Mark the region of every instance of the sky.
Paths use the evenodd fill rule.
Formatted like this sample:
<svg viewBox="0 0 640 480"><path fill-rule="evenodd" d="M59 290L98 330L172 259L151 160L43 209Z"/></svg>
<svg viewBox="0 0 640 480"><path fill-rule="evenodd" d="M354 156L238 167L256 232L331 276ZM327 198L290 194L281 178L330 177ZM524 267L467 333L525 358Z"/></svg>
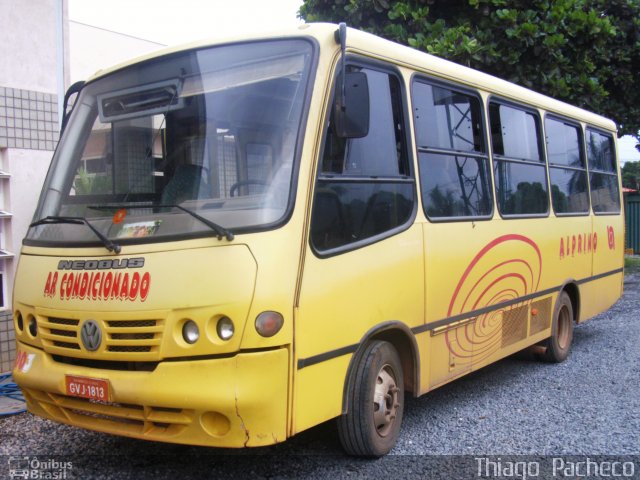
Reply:
<svg viewBox="0 0 640 480"><path fill-rule="evenodd" d="M302 21L296 17L303 0L108 0L69 0L69 16L70 20L169 45L178 44L209 37L215 38L253 31L272 30L282 27L299 25Z"/></svg>
<svg viewBox="0 0 640 480"><path fill-rule="evenodd" d="M209 37L213 38L298 25L303 22L296 17L303 0L108 0L69 0L69 16L70 20L168 45L172 45ZM619 140L619 156L622 161L640 161L640 153L635 147L637 142L633 137L627 136Z"/></svg>
<svg viewBox="0 0 640 480"><path fill-rule="evenodd" d="M634 147L639 142L633 137L628 135L623 137L618 140L619 157L622 164L626 161L640 161L640 152Z"/></svg>

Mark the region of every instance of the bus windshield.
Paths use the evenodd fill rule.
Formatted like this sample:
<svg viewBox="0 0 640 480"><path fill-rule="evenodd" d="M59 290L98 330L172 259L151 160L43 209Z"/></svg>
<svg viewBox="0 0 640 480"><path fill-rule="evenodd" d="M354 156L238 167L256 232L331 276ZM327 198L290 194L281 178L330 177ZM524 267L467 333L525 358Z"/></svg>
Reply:
<svg viewBox="0 0 640 480"><path fill-rule="evenodd" d="M166 240L219 233L210 225L221 226L222 231L247 232L276 227L285 219L293 198L295 149L299 135L312 55L312 44L304 40L280 40L237 44L177 53L122 69L91 82L82 89L52 163L34 219L24 243L36 245L53 244L80 245L97 243L96 234L80 222L63 221L69 218L88 220L104 237L126 243Z"/></svg>

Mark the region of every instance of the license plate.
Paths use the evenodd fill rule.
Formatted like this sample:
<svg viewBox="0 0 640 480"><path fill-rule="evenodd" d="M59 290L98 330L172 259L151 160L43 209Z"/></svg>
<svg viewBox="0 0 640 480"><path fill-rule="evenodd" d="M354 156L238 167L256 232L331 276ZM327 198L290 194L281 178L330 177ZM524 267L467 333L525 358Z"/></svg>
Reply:
<svg viewBox="0 0 640 480"><path fill-rule="evenodd" d="M66 395L108 402L109 400L109 385L108 380L66 375Z"/></svg>

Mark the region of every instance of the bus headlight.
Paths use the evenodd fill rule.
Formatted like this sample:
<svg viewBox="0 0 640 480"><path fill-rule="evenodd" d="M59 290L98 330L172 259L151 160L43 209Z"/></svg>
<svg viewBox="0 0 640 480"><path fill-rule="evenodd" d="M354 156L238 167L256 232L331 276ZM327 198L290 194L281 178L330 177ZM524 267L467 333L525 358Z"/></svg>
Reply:
<svg viewBox="0 0 640 480"><path fill-rule="evenodd" d="M235 328L233 323L231 319L225 316L220 318L217 323L216 328L217 333L219 337L223 340L229 340L233 336L235 332Z"/></svg>
<svg viewBox="0 0 640 480"><path fill-rule="evenodd" d="M265 311L258 315L255 322L256 331L263 337L271 337L278 333L282 327L284 322L284 318L280 313L272 311Z"/></svg>
<svg viewBox="0 0 640 480"><path fill-rule="evenodd" d="M182 332L183 338L188 344L193 344L198 341L200 333L197 324L191 320L187 320L184 324L182 328Z"/></svg>
<svg viewBox="0 0 640 480"><path fill-rule="evenodd" d="M16 330L21 334L24 328L24 323L22 315L20 311L16 311L15 315L14 316L16 324Z"/></svg>
<svg viewBox="0 0 640 480"><path fill-rule="evenodd" d="M35 317L30 315L28 321L28 330L31 336L35 338L37 335L38 331L38 327L37 322Z"/></svg>

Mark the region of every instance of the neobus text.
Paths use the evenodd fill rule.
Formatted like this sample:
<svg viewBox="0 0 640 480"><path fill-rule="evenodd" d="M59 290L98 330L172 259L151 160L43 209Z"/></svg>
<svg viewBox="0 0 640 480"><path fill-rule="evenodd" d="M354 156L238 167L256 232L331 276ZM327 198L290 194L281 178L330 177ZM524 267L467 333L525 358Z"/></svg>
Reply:
<svg viewBox="0 0 640 480"><path fill-rule="evenodd" d="M142 257L132 258L100 260L61 260L58 264L58 270L100 270L113 269L136 268L140 268L144 266L146 260Z"/></svg>

